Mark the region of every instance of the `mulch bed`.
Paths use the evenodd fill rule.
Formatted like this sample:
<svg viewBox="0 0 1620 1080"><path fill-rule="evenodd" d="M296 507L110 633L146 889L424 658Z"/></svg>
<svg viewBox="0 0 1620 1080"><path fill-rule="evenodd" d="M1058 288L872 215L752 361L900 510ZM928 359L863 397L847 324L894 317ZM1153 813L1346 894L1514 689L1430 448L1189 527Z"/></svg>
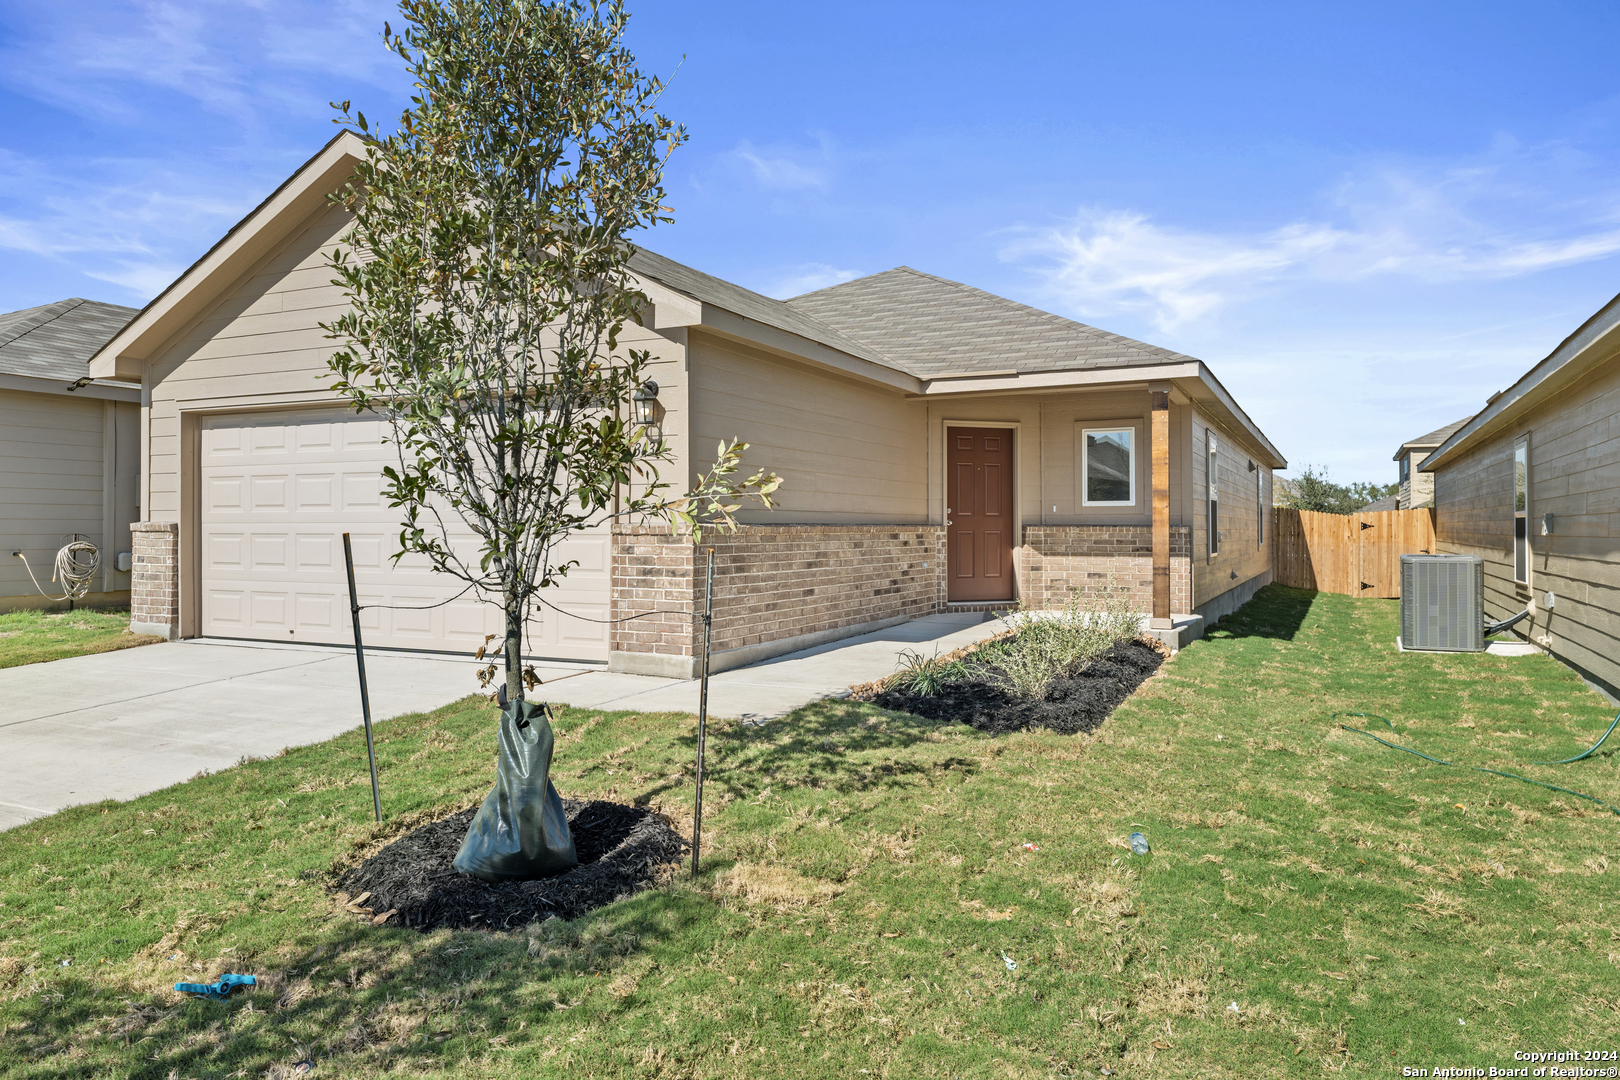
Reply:
<svg viewBox="0 0 1620 1080"><path fill-rule="evenodd" d="M491 884L457 871L452 866L477 807L471 808L414 829L339 877L337 887L354 897L369 892L364 905L377 913L397 911L386 925L403 925L426 931L441 927L498 930L514 929L554 916L570 921L593 909L659 884L690 845L672 829L667 818L649 809L602 801L562 799L581 865L555 877L532 881Z"/></svg>
<svg viewBox="0 0 1620 1080"><path fill-rule="evenodd" d="M1069 734L1093 731L1159 667L1167 656L1160 645L1140 639L1119 643L1084 666L1054 680L1043 701L1024 700L981 678L950 683L935 695L919 696L897 690L857 689L856 698L890 709L937 720L960 721L991 734L1003 734L1034 727Z"/></svg>

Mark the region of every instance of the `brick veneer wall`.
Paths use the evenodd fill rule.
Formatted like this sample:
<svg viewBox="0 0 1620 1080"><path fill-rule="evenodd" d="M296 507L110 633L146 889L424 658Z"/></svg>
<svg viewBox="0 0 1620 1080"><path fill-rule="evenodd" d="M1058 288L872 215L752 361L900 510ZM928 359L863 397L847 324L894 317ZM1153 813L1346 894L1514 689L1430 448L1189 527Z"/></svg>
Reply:
<svg viewBox="0 0 1620 1080"><path fill-rule="evenodd" d="M699 548L654 526L621 526L615 531L613 585L614 618L664 607L697 611L701 606L707 547L715 550L715 619L712 651L718 652L892 618L914 618L941 610L943 603L944 530L936 526L885 526L745 525L735 533L709 533ZM611 631L614 652L649 652L693 656L701 650L701 620L694 616L666 613L619 624Z"/></svg>
<svg viewBox="0 0 1620 1080"><path fill-rule="evenodd" d="M142 521L131 524L132 542L131 628L141 633L163 633L172 640L178 637L179 616L178 523Z"/></svg>
<svg viewBox="0 0 1620 1080"><path fill-rule="evenodd" d="M1030 606L1038 608L1061 608L1075 589L1088 599L1101 599L1110 587L1127 589L1136 611L1152 611L1152 542L1150 526L1070 526L1026 526L1024 530L1024 597ZM1191 528L1181 525L1170 529L1171 609L1176 614L1192 612Z"/></svg>

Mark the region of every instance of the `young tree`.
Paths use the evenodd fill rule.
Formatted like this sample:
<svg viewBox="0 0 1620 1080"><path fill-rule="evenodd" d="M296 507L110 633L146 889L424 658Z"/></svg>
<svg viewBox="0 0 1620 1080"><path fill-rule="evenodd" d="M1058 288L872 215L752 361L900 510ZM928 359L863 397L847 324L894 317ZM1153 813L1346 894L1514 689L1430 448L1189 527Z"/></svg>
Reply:
<svg viewBox="0 0 1620 1080"><path fill-rule="evenodd" d="M734 528L739 496L769 504L780 478L761 472L739 479L743 442L721 443L716 466L687 493L675 497L656 472L673 454L628 415L627 404L646 378L649 351L620 348L619 334L647 303L627 268L633 232L669 220L661 169L686 132L656 110L662 83L641 73L623 42L627 16L620 0L403 0L404 33L384 25L383 42L409 64L418 89L396 130L385 135L343 101L340 120L370 139L368 158L336 199L353 212L353 229L329 261L351 307L323 329L341 344L330 360L335 388L359 410L375 409L390 419L399 466L385 468L385 495L404 512L400 553L418 553L504 610L504 639L499 652L508 700L523 700L522 632L537 596L568 573L557 547L573 533L616 517L661 517L683 532L709 523ZM480 538L476 550L458 550L449 539L456 519Z"/></svg>

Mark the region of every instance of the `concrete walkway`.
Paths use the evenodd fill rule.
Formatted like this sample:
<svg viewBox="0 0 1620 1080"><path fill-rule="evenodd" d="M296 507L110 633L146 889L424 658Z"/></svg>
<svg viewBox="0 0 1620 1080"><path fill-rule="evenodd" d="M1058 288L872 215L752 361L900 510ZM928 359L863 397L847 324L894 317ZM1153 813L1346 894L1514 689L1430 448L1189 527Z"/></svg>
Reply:
<svg viewBox="0 0 1620 1080"><path fill-rule="evenodd" d="M353 652L336 648L251 644L205 640L168 643L0 670L0 830L74 804L135 797L235 763L243 756L269 756L288 746L320 742L361 724ZM712 676L709 713L719 717L765 719L893 672L903 649L944 653L995 632L1000 624L976 614L934 616ZM435 655L368 652L366 662L374 720L436 708L477 691L475 660ZM574 665L543 665L538 670L546 685L536 696L570 705L617 710L694 712L698 704L697 682L620 674Z"/></svg>

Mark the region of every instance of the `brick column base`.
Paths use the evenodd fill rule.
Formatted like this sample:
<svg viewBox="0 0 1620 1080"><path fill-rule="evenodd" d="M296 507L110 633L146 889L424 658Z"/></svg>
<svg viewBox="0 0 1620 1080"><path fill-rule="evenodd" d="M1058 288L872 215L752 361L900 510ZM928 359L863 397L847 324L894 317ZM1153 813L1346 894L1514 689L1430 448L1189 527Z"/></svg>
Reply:
<svg viewBox="0 0 1620 1080"><path fill-rule="evenodd" d="M131 595L131 631L140 634L156 634L176 641L179 632L178 522L132 522L133 557Z"/></svg>

